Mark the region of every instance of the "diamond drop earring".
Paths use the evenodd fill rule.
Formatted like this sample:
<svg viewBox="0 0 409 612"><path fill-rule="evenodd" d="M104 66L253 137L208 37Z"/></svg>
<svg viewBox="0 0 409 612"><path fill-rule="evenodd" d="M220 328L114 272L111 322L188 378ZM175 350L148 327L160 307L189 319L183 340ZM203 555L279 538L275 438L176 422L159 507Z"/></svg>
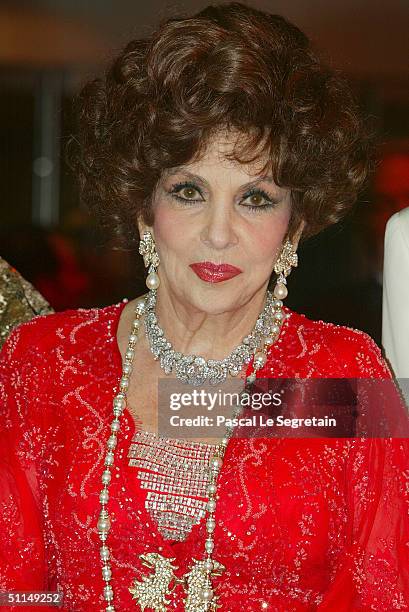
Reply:
<svg viewBox="0 0 409 612"><path fill-rule="evenodd" d="M156 271L160 261L158 253L157 254L154 238L149 230L144 231L139 244L139 253L143 256L145 268L149 266L148 275L145 282L148 289L153 290L157 289L159 287L160 281L159 277Z"/></svg>
<svg viewBox="0 0 409 612"><path fill-rule="evenodd" d="M275 297L281 300L286 298L288 294L286 277L290 274L292 267L297 267L298 263L298 257L295 249L291 242L288 239L284 244L277 260L274 266L274 270L278 275L277 282L273 292Z"/></svg>

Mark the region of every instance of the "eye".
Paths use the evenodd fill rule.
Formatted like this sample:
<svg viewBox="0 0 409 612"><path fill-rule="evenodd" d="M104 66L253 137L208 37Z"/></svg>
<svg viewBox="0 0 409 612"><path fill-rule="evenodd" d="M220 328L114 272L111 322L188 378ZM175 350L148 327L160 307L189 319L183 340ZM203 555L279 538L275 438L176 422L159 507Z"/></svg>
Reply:
<svg viewBox="0 0 409 612"><path fill-rule="evenodd" d="M252 188L243 196L244 200L239 204L252 212L262 212L272 208L278 204L278 201L270 196L263 190L256 188ZM186 204L192 203L202 202L204 201L202 192L196 184L192 182L187 181L173 185L169 193L174 198ZM250 203L244 203L245 199L250 199ZM200 194L200 198L195 197L196 194Z"/></svg>
<svg viewBox="0 0 409 612"><path fill-rule="evenodd" d="M182 183L178 183L173 186L170 193L174 198L184 202L198 202L203 201L203 198L199 199L194 198L196 192L202 196L202 194L198 187L194 183L188 182L184 182Z"/></svg>
<svg viewBox="0 0 409 612"><path fill-rule="evenodd" d="M245 194L244 198L247 199L249 198L251 203L249 204L241 204L252 211L259 212L264 211L273 207L278 203L275 199L270 196L263 190L257 188L253 188Z"/></svg>

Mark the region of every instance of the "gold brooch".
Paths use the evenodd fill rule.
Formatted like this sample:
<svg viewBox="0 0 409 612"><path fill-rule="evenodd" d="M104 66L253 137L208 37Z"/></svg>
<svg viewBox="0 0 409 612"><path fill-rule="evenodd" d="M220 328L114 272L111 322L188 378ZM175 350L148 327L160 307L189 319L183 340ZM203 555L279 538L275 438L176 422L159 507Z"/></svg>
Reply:
<svg viewBox="0 0 409 612"><path fill-rule="evenodd" d="M168 598L178 583L183 585L187 596L184 602L186 612L200 612L213 611L220 607L217 603L218 598L214 595L209 582L209 575L204 560L199 561L194 559L194 563L191 569L181 578L177 578L173 571L179 568L173 564L176 558L167 558L155 552L140 555L143 565L154 571L149 576L145 576L140 580L135 580L133 586L128 589L143 612L147 608L156 612L166 612L166 606L171 602ZM225 568L222 564L212 559L213 567L210 576L220 576Z"/></svg>

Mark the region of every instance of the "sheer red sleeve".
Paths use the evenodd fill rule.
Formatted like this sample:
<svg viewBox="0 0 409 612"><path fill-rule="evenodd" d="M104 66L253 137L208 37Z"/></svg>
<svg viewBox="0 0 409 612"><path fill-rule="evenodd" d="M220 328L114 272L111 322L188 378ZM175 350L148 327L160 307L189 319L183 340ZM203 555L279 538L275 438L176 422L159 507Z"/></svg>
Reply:
<svg viewBox="0 0 409 612"><path fill-rule="evenodd" d="M334 577L322 603L317 609L321 612L408 610L409 606L409 446L407 438L360 438L350 441L351 449L346 467L347 499L349 522L349 542L333 573ZM355 356L355 362L358 366L355 376L385 379L391 379L392 375L381 355L380 348L367 336Z"/></svg>
<svg viewBox="0 0 409 612"><path fill-rule="evenodd" d="M363 439L354 441L347 468L346 475L348 486L349 542L334 572L334 577L322 603L317 609L321 612L329 612L387 610L407 610L409 605L409 545L408 497L405 491L405 479L408 475L408 442L388 439Z"/></svg>
<svg viewBox="0 0 409 612"><path fill-rule="evenodd" d="M26 390L30 379L26 376L31 364L25 358L23 336L30 330L16 328L9 336L0 353L0 385L1 405L0 450L0 591L49 591L44 534L43 518L37 457L30 447L30 437L26 436L30 428L35 426L28 416L27 404L28 400ZM20 609L15 606L2 606L1 610L13 610ZM38 606L24 606L25 610L38 610ZM42 607L42 609L56 609L53 607ZM35 371L30 374L35 377Z"/></svg>

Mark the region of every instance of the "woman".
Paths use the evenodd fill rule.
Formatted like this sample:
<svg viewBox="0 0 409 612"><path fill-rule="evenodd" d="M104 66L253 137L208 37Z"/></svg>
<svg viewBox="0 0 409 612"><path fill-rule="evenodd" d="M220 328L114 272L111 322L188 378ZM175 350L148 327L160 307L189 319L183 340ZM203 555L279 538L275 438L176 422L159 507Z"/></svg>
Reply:
<svg viewBox="0 0 409 612"><path fill-rule="evenodd" d="M256 378L391 378L375 342L362 332L306 318L282 306L289 272L297 263L297 242L339 219L350 208L368 172L368 144L347 84L320 64L304 35L285 19L235 3L206 9L193 17L168 20L149 39L132 41L103 78L83 90L76 165L84 199L102 221L131 243L137 242L148 271L146 296L99 309L73 310L34 319L13 332L2 350L5 464L3 471L3 518L8 528L2 546L1 585L4 590L46 590L63 592L65 610L229 610L403 610L408 604L406 531L402 485L404 440L323 438L238 438L231 429L222 440L204 436L183 441L157 436L158 384L168 377L192 385L240 380L247 389Z"/></svg>

